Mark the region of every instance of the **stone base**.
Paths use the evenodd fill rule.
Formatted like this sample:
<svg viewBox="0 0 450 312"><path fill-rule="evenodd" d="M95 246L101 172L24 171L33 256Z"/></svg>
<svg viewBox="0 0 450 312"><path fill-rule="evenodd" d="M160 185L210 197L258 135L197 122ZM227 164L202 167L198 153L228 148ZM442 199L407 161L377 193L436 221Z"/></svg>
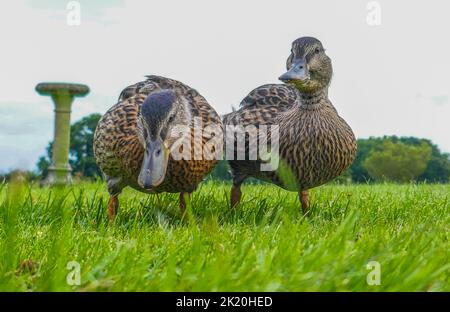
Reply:
<svg viewBox="0 0 450 312"><path fill-rule="evenodd" d="M57 167L52 165L48 169L48 175L46 179L42 182L42 184L47 185L67 185L72 183L72 176L71 174L72 170L68 164L66 167Z"/></svg>

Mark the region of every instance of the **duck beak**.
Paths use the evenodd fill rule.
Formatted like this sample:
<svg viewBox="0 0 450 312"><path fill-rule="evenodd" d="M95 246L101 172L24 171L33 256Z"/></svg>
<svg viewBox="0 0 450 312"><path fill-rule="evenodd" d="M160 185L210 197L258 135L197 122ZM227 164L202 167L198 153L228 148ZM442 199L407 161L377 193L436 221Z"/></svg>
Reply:
<svg viewBox="0 0 450 312"><path fill-rule="evenodd" d="M169 153L168 149L164 145L162 139L153 140L147 140L144 157L142 164L141 170L138 179L138 183L142 188L147 189L160 185L164 180L168 163Z"/></svg>
<svg viewBox="0 0 450 312"><path fill-rule="evenodd" d="M303 81L307 79L309 79L309 73L307 67L306 61L304 59L293 63L293 65L290 70L285 73L279 77L279 81L280 80L286 83L287 83L294 80L299 80Z"/></svg>

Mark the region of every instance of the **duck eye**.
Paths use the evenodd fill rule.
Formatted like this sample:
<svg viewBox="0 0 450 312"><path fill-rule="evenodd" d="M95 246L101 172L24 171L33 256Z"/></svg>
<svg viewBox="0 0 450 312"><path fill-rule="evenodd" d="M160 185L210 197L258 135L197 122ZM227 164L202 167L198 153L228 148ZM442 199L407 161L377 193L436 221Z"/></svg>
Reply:
<svg viewBox="0 0 450 312"><path fill-rule="evenodd" d="M169 123L173 122L174 118L174 117L175 116L171 115L168 120Z"/></svg>
<svg viewBox="0 0 450 312"><path fill-rule="evenodd" d="M316 47L315 52L317 54L319 54L321 51L319 47Z"/></svg>

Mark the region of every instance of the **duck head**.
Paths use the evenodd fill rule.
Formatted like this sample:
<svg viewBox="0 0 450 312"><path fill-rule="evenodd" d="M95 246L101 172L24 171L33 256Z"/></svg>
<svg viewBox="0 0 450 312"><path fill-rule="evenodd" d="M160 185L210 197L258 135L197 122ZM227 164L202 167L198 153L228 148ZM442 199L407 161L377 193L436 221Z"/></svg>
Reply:
<svg viewBox="0 0 450 312"><path fill-rule="evenodd" d="M186 125L189 119L186 101L178 96L173 90L163 90L149 94L141 106L137 127L139 139L145 150L140 172L138 179L138 184L145 189L150 189L159 185L164 181L168 162L171 143L170 133L172 129L178 125Z"/></svg>
<svg viewBox="0 0 450 312"><path fill-rule="evenodd" d="M315 93L323 89L327 88L331 80L332 74L332 67L331 60L326 54L321 42L317 39L312 37L302 37L295 40L292 44L291 53L287 60L287 69L288 71L278 78L285 83L294 85L301 93Z"/></svg>

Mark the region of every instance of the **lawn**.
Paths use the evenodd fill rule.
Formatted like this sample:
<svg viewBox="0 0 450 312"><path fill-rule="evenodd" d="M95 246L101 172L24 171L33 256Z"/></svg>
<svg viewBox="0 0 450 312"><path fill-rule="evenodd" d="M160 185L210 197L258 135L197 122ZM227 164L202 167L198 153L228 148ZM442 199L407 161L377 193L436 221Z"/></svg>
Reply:
<svg viewBox="0 0 450 312"><path fill-rule="evenodd" d="M205 182L192 197L190 206L184 216L179 212L177 194L147 195L128 189L121 195L121 209L114 225L108 224L106 209L108 197L105 185L100 183L79 183L70 188L60 190L20 184L0 184L0 291L450 291L450 185L328 185L311 190L311 211L308 217L302 216L296 194L265 184L243 186L243 203L235 210L228 209L229 183ZM379 285L369 285L367 277L376 267L367 268L367 264L375 260L380 266Z"/></svg>

